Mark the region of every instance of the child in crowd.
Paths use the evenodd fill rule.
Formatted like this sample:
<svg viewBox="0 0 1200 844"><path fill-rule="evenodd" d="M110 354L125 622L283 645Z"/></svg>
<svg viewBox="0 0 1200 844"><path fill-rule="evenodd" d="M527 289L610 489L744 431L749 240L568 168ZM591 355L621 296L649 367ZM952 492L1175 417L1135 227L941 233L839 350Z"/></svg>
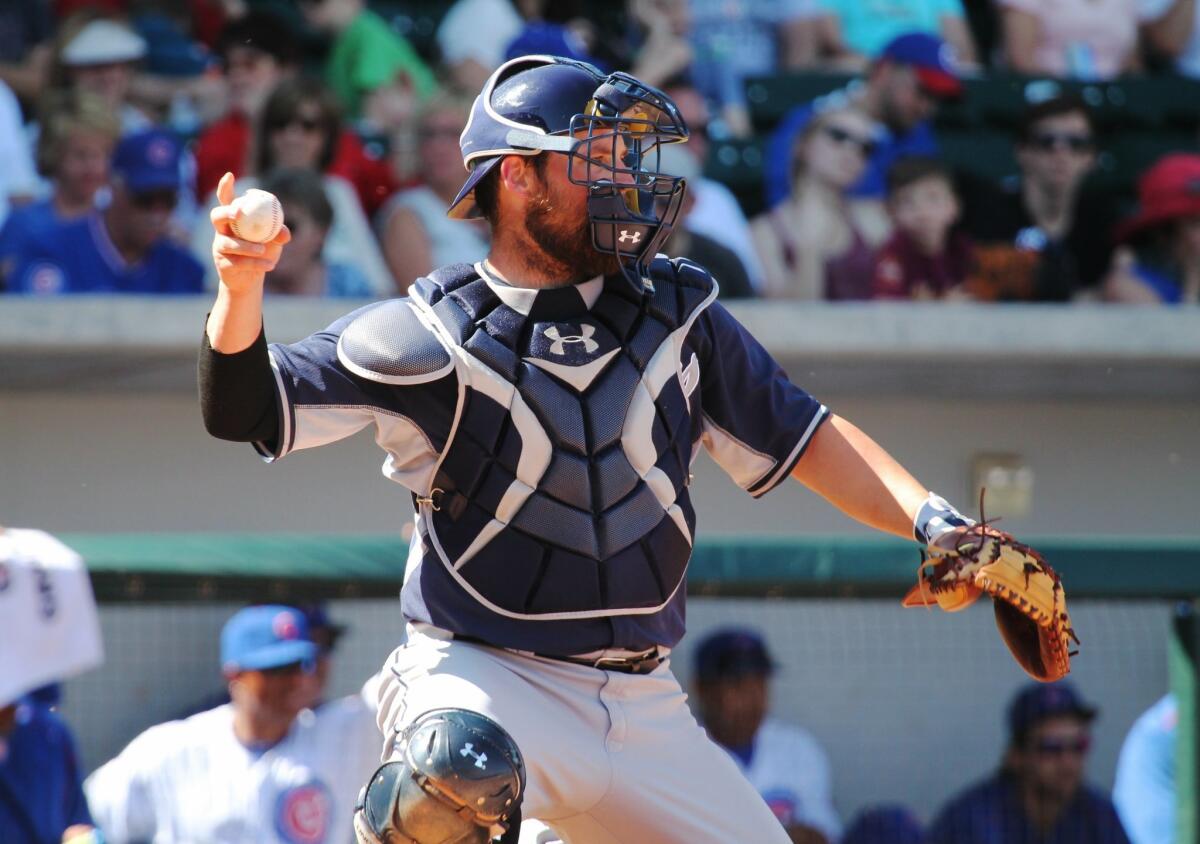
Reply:
<svg viewBox="0 0 1200 844"><path fill-rule="evenodd" d="M972 247L969 239L955 228L961 209L951 175L945 166L935 159L922 157L910 157L899 160L888 172L887 209L894 226L894 234L878 251L875 262L872 297L878 299L939 299L970 298L964 286L973 264Z"/></svg>

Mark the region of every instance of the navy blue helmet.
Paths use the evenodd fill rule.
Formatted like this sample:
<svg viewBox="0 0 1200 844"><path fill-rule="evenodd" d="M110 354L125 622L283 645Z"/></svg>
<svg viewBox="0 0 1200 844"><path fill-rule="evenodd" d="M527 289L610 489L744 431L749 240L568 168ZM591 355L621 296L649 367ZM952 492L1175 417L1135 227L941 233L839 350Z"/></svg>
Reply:
<svg viewBox="0 0 1200 844"><path fill-rule="evenodd" d="M480 216L473 190L504 155L534 155L550 151L569 155L568 176L573 183L588 187L588 206L594 245L599 251L615 254L627 266L638 267L653 257L674 226L686 187L684 179L659 171L659 152L662 144L687 141L688 130L674 103L665 94L624 73L605 74L590 64L558 56L523 56L506 62L491 75L475 102L460 141L464 164L471 174L448 210L449 217L464 219Z"/></svg>

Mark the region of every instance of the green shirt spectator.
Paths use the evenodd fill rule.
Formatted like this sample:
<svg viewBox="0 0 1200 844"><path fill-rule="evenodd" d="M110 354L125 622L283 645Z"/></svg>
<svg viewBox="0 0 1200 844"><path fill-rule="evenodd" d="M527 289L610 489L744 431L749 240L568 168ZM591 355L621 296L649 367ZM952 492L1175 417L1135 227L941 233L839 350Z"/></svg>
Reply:
<svg viewBox="0 0 1200 844"><path fill-rule="evenodd" d="M435 76L411 45L393 31L383 19L358 0L301 0L301 8L310 26L331 33L333 41L326 69L326 79L351 119L366 118L382 129L392 128L408 117L409 105L398 105L397 100L423 99L434 91ZM373 95L378 95L376 103L368 103Z"/></svg>

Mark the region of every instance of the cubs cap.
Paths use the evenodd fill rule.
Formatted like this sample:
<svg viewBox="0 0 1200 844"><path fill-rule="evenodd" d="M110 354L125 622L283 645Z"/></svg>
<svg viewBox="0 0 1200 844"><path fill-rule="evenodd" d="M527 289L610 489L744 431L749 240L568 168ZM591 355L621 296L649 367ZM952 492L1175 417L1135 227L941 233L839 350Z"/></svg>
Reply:
<svg viewBox="0 0 1200 844"><path fill-rule="evenodd" d="M752 630L741 628L724 628L711 633L700 642L696 651L694 668L697 680L708 681L751 675L770 675L776 667L761 636Z"/></svg>
<svg viewBox="0 0 1200 844"><path fill-rule="evenodd" d="M1023 736L1038 723L1053 717L1071 715L1090 722L1099 712L1096 708L1085 703L1071 684L1062 681L1050 684L1036 683L1027 685L1011 701L1008 713L1010 735L1015 738Z"/></svg>
<svg viewBox="0 0 1200 844"><path fill-rule="evenodd" d="M309 626L305 614L297 608L279 605L262 605L243 608L227 622L221 633L221 664L224 672L271 669L300 662L314 662L318 654L317 646L309 639Z"/></svg>
<svg viewBox="0 0 1200 844"><path fill-rule="evenodd" d="M120 140L114 152L112 164L113 170L133 193L168 189L177 190L181 187L180 164L182 149L178 140L172 133L158 129L149 129L126 136Z"/></svg>
<svg viewBox="0 0 1200 844"><path fill-rule="evenodd" d="M955 98L961 96L963 88L960 79L960 70L952 46L936 35L922 32L911 32L897 36L886 45L878 57L880 61L887 61L913 67L922 87L931 94L940 98Z"/></svg>

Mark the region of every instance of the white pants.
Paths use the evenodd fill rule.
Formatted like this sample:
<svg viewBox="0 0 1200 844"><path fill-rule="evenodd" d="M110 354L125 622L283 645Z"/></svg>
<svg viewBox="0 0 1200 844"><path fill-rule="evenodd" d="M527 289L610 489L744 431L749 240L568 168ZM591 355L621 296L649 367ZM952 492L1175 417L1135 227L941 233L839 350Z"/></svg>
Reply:
<svg viewBox="0 0 1200 844"><path fill-rule="evenodd" d="M380 692L379 723L385 739L384 760L395 758L394 736L416 717L432 709L457 706L489 716L507 730L523 753L528 779L522 815L546 822L568 844L789 844L789 836L725 751L710 741L686 705L686 696L666 663L648 675L634 675L512 653L459 640L444 639L410 626L408 643L394 651L385 667Z"/></svg>

